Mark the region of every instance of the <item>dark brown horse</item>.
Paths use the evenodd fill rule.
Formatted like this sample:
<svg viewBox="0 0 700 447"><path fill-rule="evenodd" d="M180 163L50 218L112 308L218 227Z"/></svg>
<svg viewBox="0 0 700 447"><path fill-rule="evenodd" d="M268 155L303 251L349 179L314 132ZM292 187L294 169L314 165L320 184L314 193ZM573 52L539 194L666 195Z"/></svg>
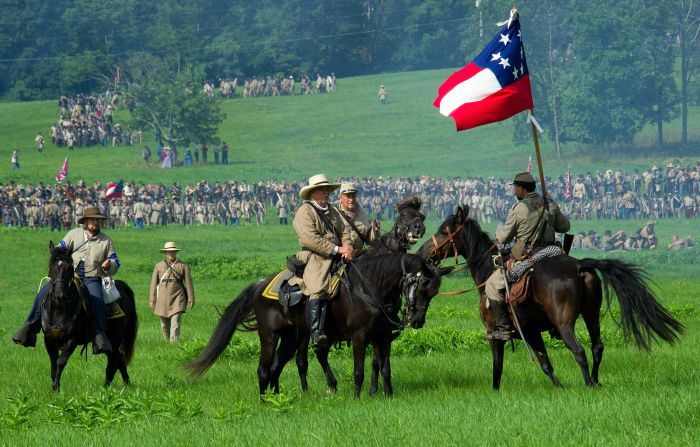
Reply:
<svg viewBox="0 0 700 447"><path fill-rule="evenodd" d="M94 336L90 317L85 307L85 300L79 291L75 276L71 254L72 245L65 249L50 242L49 281L49 291L42 303L41 312L41 323L44 334L44 341L51 363L51 375L54 391L59 389L61 376L70 356L79 345L87 345ZM114 350L109 354L106 372L105 387L110 385L117 371L119 371L125 384L130 383L127 367L133 355L138 323L133 292L127 284L121 281L114 281L121 295L117 301L125 316L107 320L106 333Z"/></svg>
<svg viewBox="0 0 700 447"><path fill-rule="evenodd" d="M353 346L355 395L359 397L364 378L364 360L366 348L371 343L382 375L385 394L391 396L390 344L404 324L399 317L402 306L401 295L405 296L406 323L416 328L422 327L430 300L439 290L441 272L430 263L415 255L407 254L392 254L388 255L365 256L346 264L346 273L336 296L327 304L326 334L331 342L351 341ZM306 352L308 348L309 330L304 304L293 307L286 314L279 301L262 297L262 292L275 275L263 280L250 284L225 310L208 344L195 360L184 367L191 372L192 379L203 375L225 349L238 326L258 332L261 345L261 353L258 371L259 389L261 396L270 388L279 393L279 378L283 368L296 352L302 383L302 389L306 390ZM325 374L329 388L334 391L338 384L328 362L329 347L316 354ZM373 384L369 393L376 393L377 385Z"/></svg>
<svg viewBox="0 0 700 447"><path fill-rule="evenodd" d="M684 329L656 299L645 283L649 277L640 267L617 260L576 259L565 255L545 259L535 264L531 277L531 291L529 297L514 309L524 334L525 340L534 350L543 371L556 386L561 386L547 355L541 333L553 328L572 352L581 369L585 385L592 386L599 384L599 368L602 360L603 346L600 334L600 313L604 289L608 308L611 301L609 289L613 289L620 305L621 323L625 339L632 336L639 347L649 350L653 341L658 338L672 344ZM486 327L492 332L494 321L492 315L485 305L484 283L494 270L491 256L495 253L494 241L482 230L476 221L468 217L469 207L460 207L455 214L447 218L432 239L423 244L418 252L421 256L438 262L457 253L466 260L474 281L479 285L481 318ZM586 353L575 337L574 328L579 314L583 318L591 339L593 364L590 374ZM493 359L493 389L499 389L503 366L504 341L490 341Z"/></svg>

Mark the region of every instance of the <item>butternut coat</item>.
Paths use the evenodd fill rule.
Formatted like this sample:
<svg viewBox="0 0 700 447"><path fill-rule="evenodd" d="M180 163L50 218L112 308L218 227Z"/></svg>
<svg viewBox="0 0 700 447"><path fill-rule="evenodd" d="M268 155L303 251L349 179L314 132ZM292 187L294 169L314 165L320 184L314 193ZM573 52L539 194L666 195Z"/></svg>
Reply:
<svg viewBox="0 0 700 447"><path fill-rule="evenodd" d="M119 262L114 247L113 241L102 232L88 239L87 234L82 227L70 230L59 244L67 248L72 242L74 251L72 254L74 269L82 261L84 262L85 274L86 277L96 277L113 276L117 271L119 267ZM104 270L101 265L106 259L110 259L110 265L108 269Z"/></svg>
<svg viewBox="0 0 700 447"><path fill-rule="evenodd" d="M325 214L333 226L334 232L324 223L311 202L307 201L296 211L293 223L298 239L303 251L297 254L298 258L306 263L301 290L305 295L317 297L322 294L330 293L331 287L330 269L332 265L335 247L343 245L352 246L352 239L350 233L338 211L335 207L329 204Z"/></svg>
<svg viewBox="0 0 700 447"><path fill-rule="evenodd" d="M168 318L178 313L184 313L188 304L194 306L195 298L190 269L188 265L177 258L172 265L172 271L169 271L169 267L165 260L159 262L155 267L152 276L149 302L154 309L154 313L159 316Z"/></svg>

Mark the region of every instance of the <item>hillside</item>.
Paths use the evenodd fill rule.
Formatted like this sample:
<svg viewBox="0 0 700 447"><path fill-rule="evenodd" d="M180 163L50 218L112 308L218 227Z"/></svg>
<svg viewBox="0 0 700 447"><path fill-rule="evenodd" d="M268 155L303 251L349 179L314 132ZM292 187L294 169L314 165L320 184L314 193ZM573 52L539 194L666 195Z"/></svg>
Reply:
<svg viewBox="0 0 700 447"><path fill-rule="evenodd" d="M455 132L452 120L442 117L432 104L438 86L453 70L433 70L339 79L337 93L300 97L237 98L222 103L227 116L220 130L220 137L231 146L230 166L214 166L212 153L209 165L165 170L152 166L147 168L141 159L141 146L114 148L90 148L71 151L48 144L45 152L39 155L34 146L34 137L39 130L48 138L49 128L58 115L56 101L0 104L0 179L22 182L50 182L67 154L70 160L69 179L101 180L105 181L120 178L137 181L192 182L205 178L215 180L234 179L303 179L316 172L325 172L332 176L413 176L426 174L438 176L494 175L507 176L526 167L528 157L535 154L532 145L516 146L512 143L512 120L459 133ZM564 146L562 161L556 161L553 145L545 136L542 140L545 174L560 175L570 163L575 173L611 167L642 168L677 160L683 163L695 163L699 151L694 151L687 157L657 153L644 146L655 139L654 129L650 127L636 138L641 149L625 152L610 158L598 150L572 145ZM691 139L697 143L700 136L698 108L693 108L690 122ZM14 147L20 148L21 171L11 172L10 153ZM389 103L381 107L376 97L379 84L385 84L389 93ZM679 124L675 121L665 128L667 141L677 140ZM129 117L118 112L114 121L124 123ZM153 138L148 134L145 143L153 147Z"/></svg>

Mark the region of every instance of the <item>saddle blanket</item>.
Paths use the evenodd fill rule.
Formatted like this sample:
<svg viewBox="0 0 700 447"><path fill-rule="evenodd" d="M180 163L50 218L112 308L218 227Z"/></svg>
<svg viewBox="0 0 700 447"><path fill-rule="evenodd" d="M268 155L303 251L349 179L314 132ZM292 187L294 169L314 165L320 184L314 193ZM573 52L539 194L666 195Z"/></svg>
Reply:
<svg viewBox="0 0 700 447"><path fill-rule="evenodd" d="M262 296L266 298L275 300L279 300L279 292L280 288L284 282L290 280L296 276L288 269L284 269L275 276L262 293ZM301 279L298 280L301 282Z"/></svg>
<svg viewBox="0 0 700 447"><path fill-rule="evenodd" d="M279 292L280 288L285 282L289 282L290 285L298 285L301 287L303 280L297 276L288 269L284 269L275 276L262 293L263 297L274 300L279 300ZM340 282L340 278L344 275L345 269L345 264L338 269L337 273L333 276L331 284L331 292L328 296L333 297Z"/></svg>
<svg viewBox="0 0 700 447"><path fill-rule="evenodd" d="M547 258L561 255L565 252L557 245L549 245L536 252L530 257L516 263L512 267L508 269L508 278L510 282L517 282L525 271L532 267L537 262Z"/></svg>

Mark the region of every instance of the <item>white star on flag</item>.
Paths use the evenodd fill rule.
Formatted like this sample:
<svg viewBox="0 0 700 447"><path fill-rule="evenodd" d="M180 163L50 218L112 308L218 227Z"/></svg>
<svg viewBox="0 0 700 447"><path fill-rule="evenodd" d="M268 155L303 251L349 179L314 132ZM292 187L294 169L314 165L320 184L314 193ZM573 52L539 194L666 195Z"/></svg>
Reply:
<svg viewBox="0 0 700 447"><path fill-rule="evenodd" d="M498 63L500 66L501 64L504 69L506 68L509 66L510 66L508 58L501 58L499 62Z"/></svg>
<svg viewBox="0 0 700 447"><path fill-rule="evenodd" d="M505 45L507 45L510 41L510 39L507 34L500 34L500 42L501 42Z"/></svg>
<svg viewBox="0 0 700 447"><path fill-rule="evenodd" d="M500 52L498 53L494 53L493 52L491 61L495 61L501 58L501 54Z"/></svg>
<svg viewBox="0 0 700 447"><path fill-rule="evenodd" d="M513 72L514 79L518 79L519 73L518 68L516 67Z"/></svg>

